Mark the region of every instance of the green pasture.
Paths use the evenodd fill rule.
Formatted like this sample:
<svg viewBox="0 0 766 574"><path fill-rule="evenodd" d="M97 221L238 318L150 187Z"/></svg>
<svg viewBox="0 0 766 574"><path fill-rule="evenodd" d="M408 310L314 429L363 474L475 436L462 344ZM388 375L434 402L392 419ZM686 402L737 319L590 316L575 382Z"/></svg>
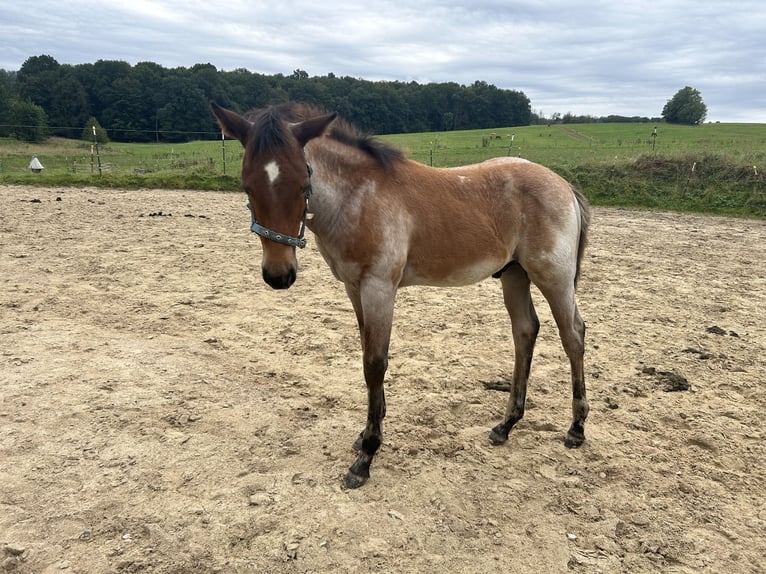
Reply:
<svg viewBox="0 0 766 574"><path fill-rule="evenodd" d="M82 141L52 138L44 143L31 144L9 139L0 139L0 183L52 185L91 185L99 187L147 187L220 190L237 189L243 153L237 141L201 141L179 144L148 143L138 144L112 142L96 146ZM40 173L30 173L28 166L33 156L37 157L45 169Z"/></svg>
<svg viewBox="0 0 766 574"><path fill-rule="evenodd" d="M408 150L412 159L437 166L459 165L503 155L522 157L548 166L584 191L592 204L699 212L766 218L766 190L764 172L766 165L766 124L707 124L696 126L638 123L588 124L560 124L475 131L387 136L387 139Z"/></svg>
<svg viewBox="0 0 766 574"><path fill-rule="evenodd" d="M423 163L430 163L433 156L433 165L448 166L474 162L502 155L522 157L555 168L590 162L605 163L632 161L645 154L672 157L691 155L724 155L732 161L756 165L763 164L766 157L766 124L706 124L699 126L639 123L593 123L589 124L561 124L469 131L394 135L383 138L409 151L412 158ZM652 137L655 127L657 135Z"/></svg>
<svg viewBox="0 0 766 574"><path fill-rule="evenodd" d="M561 124L449 132L390 135L381 138L403 148L413 160L439 167L447 167L477 162L499 156L521 157L549 166L584 191L593 204L704 212L766 218L763 171L766 167L766 124L706 124L699 126L640 123L587 124ZM136 144L110 143L96 147L86 142L53 138L40 145L0 139L0 183L42 185L86 185L130 188L147 187L221 190L238 190L242 151L238 142L219 138L182 144ZM45 169L39 174L31 173L28 168L32 156L37 156Z"/></svg>

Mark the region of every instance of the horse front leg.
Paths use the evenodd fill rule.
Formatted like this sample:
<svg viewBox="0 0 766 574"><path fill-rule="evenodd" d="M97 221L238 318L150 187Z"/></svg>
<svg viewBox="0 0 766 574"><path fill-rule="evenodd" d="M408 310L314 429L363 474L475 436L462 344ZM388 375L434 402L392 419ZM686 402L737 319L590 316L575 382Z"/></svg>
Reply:
<svg viewBox="0 0 766 574"><path fill-rule="evenodd" d="M382 423L386 410L383 383L385 373L387 366L387 358L377 358L364 361L364 371L368 394L368 408L367 423L364 430L353 446L357 449L357 458L351 466L344 478L344 483L347 488L357 488L365 484L370 476L370 469L373 459L383 440Z"/></svg>
<svg viewBox="0 0 766 574"><path fill-rule="evenodd" d="M382 423L386 413L384 381L388 363L388 355L396 287L386 282L367 280L358 291L358 299L354 299L355 291L347 289L355 309L360 309L361 313L357 312L362 340L364 376L368 395L368 409L366 426L353 446L357 451L357 457L344 478L344 483L347 488L357 488L366 483L370 476L370 465L383 440Z"/></svg>

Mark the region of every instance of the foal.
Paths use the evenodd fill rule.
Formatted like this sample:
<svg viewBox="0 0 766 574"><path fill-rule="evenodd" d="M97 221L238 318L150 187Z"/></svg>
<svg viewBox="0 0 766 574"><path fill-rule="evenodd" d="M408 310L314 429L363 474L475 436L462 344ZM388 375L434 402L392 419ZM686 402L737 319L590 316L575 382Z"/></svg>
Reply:
<svg viewBox="0 0 766 574"><path fill-rule="evenodd" d="M564 440L567 447L579 447L585 439L584 426L588 413L583 363L585 326L576 306L575 291L589 223L589 208L584 197L561 177L544 167L518 158L496 158L479 164L439 170L406 159L400 151L364 135L340 120L307 106L269 107L244 117L211 103L212 110L225 134L240 141L245 149L241 182L249 200L252 221L251 230L261 237L263 280L276 290L290 288L297 275L296 247L305 247L304 228L308 227L316 237L317 246L336 278L343 282L355 312L361 336L364 375L368 392L367 424L354 445L358 456L343 479L348 488L358 488L368 480L370 465L382 441L382 421L386 412L384 385L396 291L407 285L459 286L477 282L493 275L501 280L505 305L511 318L515 355L511 392L504 420L492 429L488 437L493 444L504 444L512 427L524 414L526 389L539 322L530 296L530 281L538 287L551 307L571 367L573 420Z"/></svg>

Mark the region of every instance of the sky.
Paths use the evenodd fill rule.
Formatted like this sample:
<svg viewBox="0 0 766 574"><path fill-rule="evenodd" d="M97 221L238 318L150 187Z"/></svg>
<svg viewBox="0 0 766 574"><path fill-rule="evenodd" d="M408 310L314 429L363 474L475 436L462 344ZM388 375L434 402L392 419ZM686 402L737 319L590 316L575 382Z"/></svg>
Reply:
<svg viewBox="0 0 766 574"><path fill-rule="evenodd" d="M149 60L169 69L210 63L220 70L246 69L256 73L288 75L299 68L314 77L332 74L376 81L454 82L468 86L477 80L526 93L533 111L549 118L553 113L600 116L613 115L659 117L666 102L687 85L698 89L708 109L707 121L766 123L766 4L761 0L724 1L636 0L625 2L590 0L417 0L236 0L199 2L195 0L38 0L31 2L0 0L0 69L17 72L29 56L49 55L62 64L93 63L100 59L136 63Z"/></svg>

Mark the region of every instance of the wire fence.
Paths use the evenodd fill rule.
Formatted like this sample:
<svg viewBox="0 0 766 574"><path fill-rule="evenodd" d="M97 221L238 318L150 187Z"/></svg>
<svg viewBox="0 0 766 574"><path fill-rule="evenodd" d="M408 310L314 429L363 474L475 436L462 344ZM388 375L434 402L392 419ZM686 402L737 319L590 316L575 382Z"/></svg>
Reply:
<svg viewBox="0 0 766 574"><path fill-rule="evenodd" d="M716 141L720 149L711 151L692 141L647 136L602 138L572 137L571 130L528 127L487 131L396 135L382 138L404 148L411 159L437 167L448 167L473 163L500 156L522 157L549 166L593 196L600 195L608 202L615 195L634 195L630 202L653 206L652 198L667 193L677 196L678 202L737 209L758 215L766 212L763 152L734 139L729 142ZM187 143L104 143L52 138L41 145L0 138L0 183L58 182L97 183L100 176L108 184L197 186L214 189L237 189L244 154L240 142L222 138L220 132L196 132L208 138ZM34 157L43 168L33 172L30 165Z"/></svg>

